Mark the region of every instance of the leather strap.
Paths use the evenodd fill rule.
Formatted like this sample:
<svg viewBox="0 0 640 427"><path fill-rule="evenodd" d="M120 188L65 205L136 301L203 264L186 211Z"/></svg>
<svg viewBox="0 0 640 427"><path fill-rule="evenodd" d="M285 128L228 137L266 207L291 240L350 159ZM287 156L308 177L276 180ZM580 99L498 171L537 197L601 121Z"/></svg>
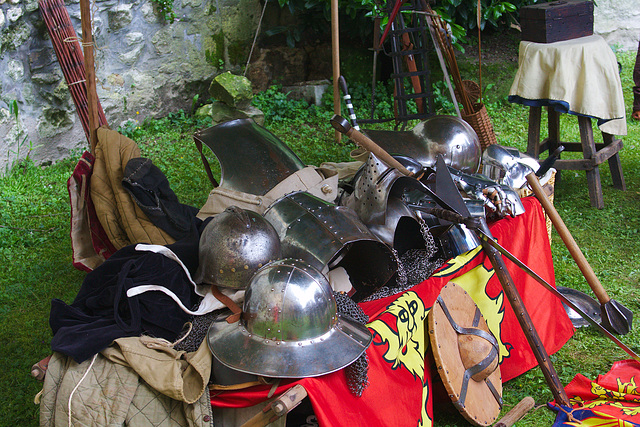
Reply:
<svg viewBox="0 0 640 427"><path fill-rule="evenodd" d="M228 297L222 293L216 285L211 285L211 291L215 298L222 302L225 306L231 310L233 314L227 317L226 320L229 323L233 323L238 322L242 313L242 309L232 300Z"/></svg>
<svg viewBox="0 0 640 427"><path fill-rule="evenodd" d="M215 179L213 175L208 161L204 155L203 153L202 146L202 141L201 141L196 137L194 137L194 141L197 148L199 152L206 172L209 179L213 185L214 187L218 187L219 185L217 181Z"/></svg>

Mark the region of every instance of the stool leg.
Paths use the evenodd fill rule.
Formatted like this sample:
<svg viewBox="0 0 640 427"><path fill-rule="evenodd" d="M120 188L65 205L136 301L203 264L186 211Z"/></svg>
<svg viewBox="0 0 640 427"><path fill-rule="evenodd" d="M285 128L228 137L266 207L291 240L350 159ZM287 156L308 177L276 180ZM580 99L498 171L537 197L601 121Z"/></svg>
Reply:
<svg viewBox="0 0 640 427"><path fill-rule="evenodd" d="M618 152L608 159L609 166L612 178L614 188L626 191L626 186L622 170L619 152ZM603 141L605 146L613 143L614 139L613 135L603 132L602 133Z"/></svg>
<svg viewBox="0 0 640 427"><path fill-rule="evenodd" d="M551 107L547 107L548 119L548 136L546 146L548 150L550 156L556 149L560 143L560 114L555 109ZM555 176L555 182L558 186L561 182L561 172L559 168Z"/></svg>
<svg viewBox="0 0 640 427"><path fill-rule="evenodd" d="M601 210L604 206L599 168L596 164L590 169L586 169L586 175L589 191L591 206ZM581 143L582 145L584 159L593 159L596 152L595 142L593 136L593 130L590 118L581 116L578 116Z"/></svg>
<svg viewBox="0 0 640 427"><path fill-rule="evenodd" d="M553 153L559 145L560 141L560 114L551 107L547 107L548 111L548 146L549 154Z"/></svg>
<svg viewBox="0 0 640 427"><path fill-rule="evenodd" d="M535 158L539 158L540 150L540 134L541 112L541 107L530 107L529 110L528 137L527 154Z"/></svg>

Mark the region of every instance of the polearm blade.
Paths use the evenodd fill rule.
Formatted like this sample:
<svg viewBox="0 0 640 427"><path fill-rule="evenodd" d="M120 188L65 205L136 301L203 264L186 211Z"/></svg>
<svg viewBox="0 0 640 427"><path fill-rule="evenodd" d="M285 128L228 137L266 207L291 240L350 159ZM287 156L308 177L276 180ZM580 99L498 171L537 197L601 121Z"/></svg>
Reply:
<svg viewBox="0 0 640 427"><path fill-rule="evenodd" d="M630 356L635 360L640 362L640 357L608 330L567 298L524 263L493 239L491 238L481 230L477 230L480 238L486 242L528 274L549 291L561 300L565 304L580 315L592 326L605 336L610 339Z"/></svg>

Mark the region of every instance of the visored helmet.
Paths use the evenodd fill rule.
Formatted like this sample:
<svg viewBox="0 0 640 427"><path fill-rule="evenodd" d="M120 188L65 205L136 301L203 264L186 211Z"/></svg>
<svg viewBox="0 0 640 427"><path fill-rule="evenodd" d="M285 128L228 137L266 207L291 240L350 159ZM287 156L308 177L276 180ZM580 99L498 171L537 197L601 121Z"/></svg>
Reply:
<svg viewBox="0 0 640 427"><path fill-rule="evenodd" d="M526 154L519 152L516 148L502 146L494 144L487 147L483 153L482 158L482 174L499 183L511 187L516 190L523 187L527 182L526 177L529 173L537 171L540 166L536 159Z"/></svg>
<svg viewBox="0 0 640 427"><path fill-rule="evenodd" d="M199 266L194 279L196 283L206 283L228 288L241 289L246 288L253 275L257 270L271 261L281 259L281 247L279 237L273 226L258 213L240 208L235 206L231 206L213 218L205 228L200 238L199 247Z"/></svg>
<svg viewBox="0 0 640 427"><path fill-rule="evenodd" d="M318 270L302 261L288 258L268 264L255 274L246 291L241 321L231 324L215 323L211 325L207 337L209 346L215 358L225 365L242 372L274 378L296 378L317 376L336 371L352 363L366 350L372 339L372 334L365 326L349 318L338 315L335 298L327 279Z"/></svg>

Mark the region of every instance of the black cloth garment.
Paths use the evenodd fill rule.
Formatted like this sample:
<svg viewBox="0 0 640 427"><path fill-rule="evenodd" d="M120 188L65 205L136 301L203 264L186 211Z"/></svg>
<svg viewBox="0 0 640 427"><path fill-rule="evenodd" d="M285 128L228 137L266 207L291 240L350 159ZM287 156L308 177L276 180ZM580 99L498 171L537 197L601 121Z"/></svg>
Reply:
<svg viewBox="0 0 640 427"><path fill-rule="evenodd" d="M199 209L185 204L180 203L176 195L170 187L168 180L161 170L147 158L131 158L125 167L122 183L123 188L127 191L153 224L163 230L176 240L181 239L188 234Z"/></svg>
<svg viewBox="0 0 640 427"><path fill-rule="evenodd" d="M54 335L51 342L52 350L69 356L79 363L90 358L110 345L114 339L144 334L172 341L176 340L189 316L168 296L161 292L146 292L130 298L126 296L127 290L133 287L147 284L162 285L174 292L186 307L193 307L200 299L195 293L194 288L180 264L163 255L152 252L135 250L135 245L130 245L119 250L101 265L87 275L73 303L69 305L58 299L52 300L49 323ZM198 266L198 246L200 233L208 221L193 222L189 236L167 247L173 251L193 276Z"/></svg>

